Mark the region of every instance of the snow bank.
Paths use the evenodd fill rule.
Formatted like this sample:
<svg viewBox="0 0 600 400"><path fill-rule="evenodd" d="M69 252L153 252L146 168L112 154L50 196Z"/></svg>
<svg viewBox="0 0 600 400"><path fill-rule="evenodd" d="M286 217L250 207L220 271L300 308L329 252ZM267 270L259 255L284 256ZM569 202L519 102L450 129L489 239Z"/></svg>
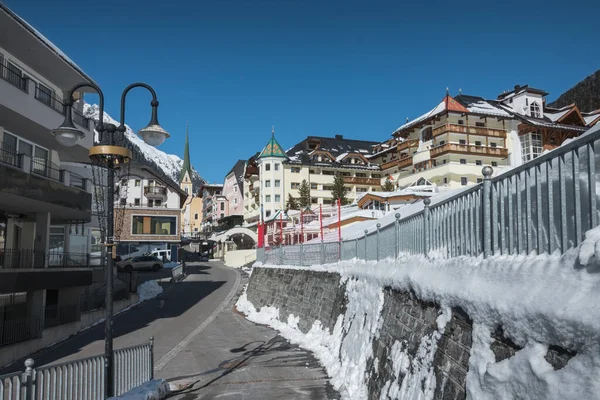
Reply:
<svg viewBox="0 0 600 400"><path fill-rule="evenodd" d="M388 286L398 290L412 291L420 300L434 302L444 310L438 321L438 331L423 339L417 356L420 360L420 368L410 367L402 343L396 343L392 350L396 376L407 374L401 383L389 382L384 392L393 397L430 399L433 394L427 387L421 391L417 386L423 381L432 383L431 364L437 340L443 331L451 307L461 307L473 319L473 340L467 378L467 391L472 399L504 399L517 397L532 399L600 399L600 341L600 227L587 232L585 241L579 248L571 250L564 255L514 256L496 256L485 259L464 257L437 259L420 256L401 256L398 260L387 259L379 262L355 260L320 266L311 266L311 270L337 272L348 282L348 311L339 320L332 332L324 331L317 320L306 336L296 329L294 316L280 316L277 309L266 307L257 312L243 295L237 305L251 320L268 324L281 331L284 336L314 352L325 366L335 387L339 389L344 398L366 398L364 360L371 356L372 341L378 334L377 327L381 306L381 288ZM500 325L505 335L522 348L512 357L496 363L490 346L493 341L491 334ZM555 371L545 358L549 343L577 353L564 368ZM365 329L355 333L350 322L356 318L364 319ZM263 266L261 268L283 268L306 269L301 267Z"/></svg>
<svg viewBox="0 0 600 400"><path fill-rule="evenodd" d="M140 302L156 297L163 292L162 288L156 281L152 280L151 281L147 281L140 285L137 289L139 297Z"/></svg>
<svg viewBox="0 0 600 400"><path fill-rule="evenodd" d="M164 268L168 269L172 269L177 267L181 265L181 263L171 261L163 264Z"/></svg>
<svg viewBox="0 0 600 400"><path fill-rule="evenodd" d="M166 398L169 393L169 385L164 379L156 379L147 382L118 397L112 397L108 400L158 400Z"/></svg>

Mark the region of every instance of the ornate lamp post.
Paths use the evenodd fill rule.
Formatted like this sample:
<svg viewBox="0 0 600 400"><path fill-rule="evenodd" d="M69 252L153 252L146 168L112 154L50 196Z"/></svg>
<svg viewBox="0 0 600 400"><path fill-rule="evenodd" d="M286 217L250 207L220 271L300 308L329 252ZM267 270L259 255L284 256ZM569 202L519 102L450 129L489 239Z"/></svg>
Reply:
<svg viewBox="0 0 600 400"><path fill-rule="evenodd" d="M106 286L105 313L105 396L110 397L114 395L113 331L113 259L112 255L114 243L114 186L115 166L131 161L132 155L130 150L115 144L115 135L117 131L123 136L126 130L125 123L125 101L127 93L133 88L142 87L150 91L152 95L151 107L152 111L150 123L138 133L147 144L154 146L160 146L170 135L158 124L157 113L158 103L156 94L153 88L144 83L135 83L128 86L123 92L121 98L121 104L120 123L118 127L110 123L104 123L104 94L97 85L89 83L82 83L74 86L68 93L65 102L65 120L59 127L51 131L56 140L63 145L68 147L76 145L86 135L75 127L72 120L73 93L83 87L91 87L99 94L99 118L95 127L98 134L97 140L89 151L89 158L97 164L107 168L107 230L106 245L109 255L105 272Z"/></svg>

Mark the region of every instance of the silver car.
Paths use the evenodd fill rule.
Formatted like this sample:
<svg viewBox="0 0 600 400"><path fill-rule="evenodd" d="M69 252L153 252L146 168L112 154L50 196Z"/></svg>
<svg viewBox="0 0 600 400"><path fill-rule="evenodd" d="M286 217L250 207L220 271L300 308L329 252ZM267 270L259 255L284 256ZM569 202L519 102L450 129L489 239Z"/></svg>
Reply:
<svg viewBox="0 0 600 400"><path fill-rule="evenodd" d="M163 262L155 256L149 255L141 256L129 258L125 260L118 262L117 265L118 269L122 270L126 272L131 272L135 270L148 269L155 271L159 270L163 268Z"/></svg>

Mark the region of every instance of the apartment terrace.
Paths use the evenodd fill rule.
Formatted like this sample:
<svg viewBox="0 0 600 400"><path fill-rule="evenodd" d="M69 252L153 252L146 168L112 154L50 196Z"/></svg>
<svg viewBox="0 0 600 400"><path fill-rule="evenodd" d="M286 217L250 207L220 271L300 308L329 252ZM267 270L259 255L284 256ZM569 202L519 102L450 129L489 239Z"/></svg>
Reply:
<svg viewBox="0 0 600 400"><path fill-rule="evenodd" d="M451 143L447 143L441 146L433 147L430 151L430 156L433 158L449 153L456 153L472 155L481 155L493 157L500 157L504 158L508 157L508 149L497 147L489 147L473 145Z"/></svg>
<svg viewBox="0 0 600 400"><path fill-rule="evenodd" d="M506 139L507 135L507 131L502 129L472 126L470 125L452 124L448 123L448 124L441 125L434 128L432 132L432 136L435 137L448 133L460 133L470 135L484 136L489 137Z"/></svg>

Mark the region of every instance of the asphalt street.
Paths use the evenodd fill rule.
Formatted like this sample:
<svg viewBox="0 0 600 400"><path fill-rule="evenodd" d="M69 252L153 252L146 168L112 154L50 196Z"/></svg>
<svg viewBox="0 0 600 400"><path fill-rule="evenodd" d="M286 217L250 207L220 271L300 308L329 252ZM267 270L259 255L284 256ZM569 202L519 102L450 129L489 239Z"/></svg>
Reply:
<svg viewBox="0 0 600 400"><path fill-rule="evenodd" d="M179 393L174 393L171 398L185 400L196 399L334 399L339 397L332 388L325 372L311 353L289 343L270 328L249 322L235 310L234 304L247 279L239 270L226 267L220 262L188 263L189 276L180 283L163 283L164 293L116 316L114 323L114 349L135 345L148 341L151 336L155 338L155 376L178 384L181 389ZM104 325L100 324L33 356L36 366L53 364L101 354L104 350ZM23 364L22 359L0 373L5 373L20 369Z"/></svg>

